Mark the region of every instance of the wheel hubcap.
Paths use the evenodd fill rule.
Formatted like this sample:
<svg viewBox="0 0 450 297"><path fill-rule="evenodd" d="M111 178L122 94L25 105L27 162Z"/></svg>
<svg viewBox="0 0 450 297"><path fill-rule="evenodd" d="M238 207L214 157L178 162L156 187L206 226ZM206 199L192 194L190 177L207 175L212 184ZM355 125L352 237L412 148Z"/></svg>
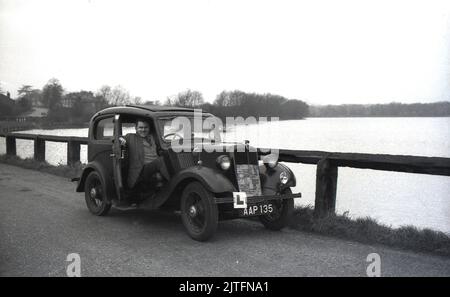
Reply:
<svg viewBox="0 0 450 297"><path fill-rule="evenodd" d="M90 190L90 194L91 198L95 199L97 196L97 191L95 187L94 187Z"/></svg>
<svg viewBox="0 0 450 297"><path fill-rule="evenodd" d="M197 210L195 206L193 205L191 205L189 209L189 213L190 217L195 217L197 214Z"/></svg>
<svg viewBox="0 0 450 297"><path fill-rule="evenodd" d="M195 193L190 193L184 205L185 205L184 215L185 215L187 219L191 229L193 229L195 233L199 233L205 228L206 222L204 202L202 201L202 197Z"/></svg>

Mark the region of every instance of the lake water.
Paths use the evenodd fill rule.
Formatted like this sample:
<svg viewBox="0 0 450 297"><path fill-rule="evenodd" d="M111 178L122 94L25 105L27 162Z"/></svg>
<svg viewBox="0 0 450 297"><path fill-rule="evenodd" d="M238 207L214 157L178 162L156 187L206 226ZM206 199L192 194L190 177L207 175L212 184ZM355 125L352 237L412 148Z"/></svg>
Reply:
<svg viewBox="0 0 450 297"><path fill-rule="evenodd" d="M314 118L299 120L275 122L258 125L241 126L227 131L226 140L231 141L249 139L252 146L292 149L391 154L445 157L450 157L450 118ZM380 222L393 227L404 225L411 225L443 231L450 234L450 177L348 168L339 168L336 209L339 214L346 212L353 218L370 216ZM303 197L295 201L299 205L314 205L316 165L289 164L297 178L297 185L293 190L302 192ZM59 143L47 142L46 159L52 164L66 164L66 145ZM74 136L87 137L87 129L66 129L62 130L31 130L26 133ZM33 157L32 141L17 140L17 152L20 157ZM86 163L86 145L81 148L81 160ZM4 138L0 138L0 154L5 153Z"/></svg>

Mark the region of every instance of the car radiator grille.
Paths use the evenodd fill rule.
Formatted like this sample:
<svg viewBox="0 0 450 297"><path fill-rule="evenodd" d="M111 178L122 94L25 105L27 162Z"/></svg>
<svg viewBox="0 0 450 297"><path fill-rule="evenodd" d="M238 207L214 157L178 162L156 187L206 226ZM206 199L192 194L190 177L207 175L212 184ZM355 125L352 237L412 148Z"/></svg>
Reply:
<svg viewBox="0 0 450 297"><path fill-rule="evenodd" d="M236 177L238 186L240 192L246 192L247 196L262 196L261 185L259 173L259 168L257 164L257 154L249 152L243 152L241 153L236 153L235 157L235 161L236 167L235 166L236 173Z"/></svg>

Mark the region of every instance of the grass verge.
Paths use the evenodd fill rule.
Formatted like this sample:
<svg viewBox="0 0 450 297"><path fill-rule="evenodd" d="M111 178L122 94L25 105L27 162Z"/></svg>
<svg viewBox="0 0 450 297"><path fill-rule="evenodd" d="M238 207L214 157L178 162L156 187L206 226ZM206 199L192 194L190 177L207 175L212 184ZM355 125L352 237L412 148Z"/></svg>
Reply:
<svg viewBox="0 0 450 297"><path fill-rule="evenodd" d="M371 218L359 218L354 220L346 215L330 215L321 219L315 219L313 215L314 211L312 207L296 207L290 227L296 230L329 236L371 244L381 244L393 247L409 250L430 253L450 257L450 237L445 233L428 229L422 229L412 226L406 226L395 229L382 224ZM44 172L68 178L79 177L84 166L80 162L74 166L61 165L57 166L50 165L46 162L40 162L33 159L22 159L16 156L0 155L0 162L25 168Z"/></svg>
<svg viewBox="0 0 450 297"><path fill-rule="evenodd" d="M23 168L35 170L63 177L69 178L80 177L83 167L83 166L80 162L73 166L63 165L54 166L44 161L37 161L33 159L29 158L25 159L22 159L16 156L0 155L0 163L3 163L18 166Z"/></svg>
<svg viewBox="0 0 450 297"><path fill-rule="evenodd" d="M404 226L395 229L377 222L375 219L369 217L363 218L352 219L346 215L335 215L333 214L321 219L315 219L313 215L314 211L312 207L296 207L290 227L297 230L341 238L369 244L380 244L403 249L436 254L444 256L450 256L450 237L445 233L428 229L420 229L414 226Z"/></svg>

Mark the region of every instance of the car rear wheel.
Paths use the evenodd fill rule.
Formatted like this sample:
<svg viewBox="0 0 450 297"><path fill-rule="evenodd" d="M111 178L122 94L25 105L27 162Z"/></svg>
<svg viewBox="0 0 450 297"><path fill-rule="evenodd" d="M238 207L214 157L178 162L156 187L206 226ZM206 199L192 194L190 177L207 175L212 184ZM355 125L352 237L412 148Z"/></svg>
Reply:
<svg viewBox="0 0 450 297"><path fill-rule="evenodd" d="M294 207L294 199L283 199L285 200L274 201L273 206L273 212L265 215L259 216L261 222L267 229L274 230L280 230L288 225L292 216ZM291 188L288 188L280 194L292 194Z"/></svg>
<svg viewBox="0 0 450 297"><path fill-rule="evenodd" d="M217 229L218 223L218 209L212 193L203 187L202 183L196 182L191 182L184 190L181 199L181 215L182 221L190 237L199 241L205 241L212 237Z"/></svg>
<svg viewBox="0 0 450 297"><path fill-rule="evenodd" d="M90 212L96 215L101 216L106 215L109 211L111 207L111 203L107 199L105 192L105 187L99 174L95 171L88 174L88 176L85 182L85 198L87 206Z"/></svg>

